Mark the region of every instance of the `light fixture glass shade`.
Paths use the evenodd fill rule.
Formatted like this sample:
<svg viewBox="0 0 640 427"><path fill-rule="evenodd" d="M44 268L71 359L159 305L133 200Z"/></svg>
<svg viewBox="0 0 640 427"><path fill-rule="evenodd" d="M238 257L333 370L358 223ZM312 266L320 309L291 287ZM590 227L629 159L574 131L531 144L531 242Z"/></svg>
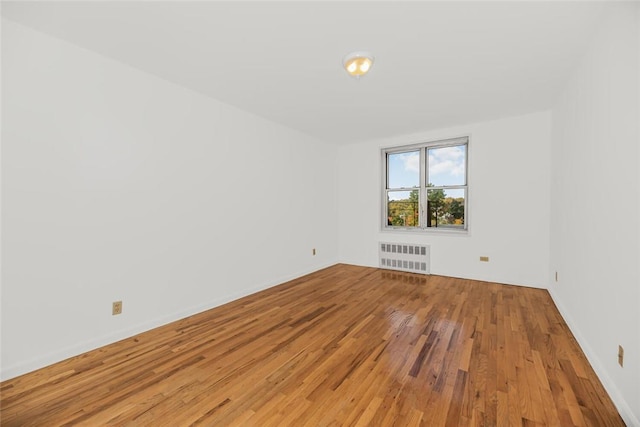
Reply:
<svg viewBox="0 0 640 427"><path fill-rule="evenodd" d="M343 65L348 74L356 78L359 78L367 73L371 68L373 64L374 58L372 55L366 52L355 52L346 56L343 61Z"/></svg>

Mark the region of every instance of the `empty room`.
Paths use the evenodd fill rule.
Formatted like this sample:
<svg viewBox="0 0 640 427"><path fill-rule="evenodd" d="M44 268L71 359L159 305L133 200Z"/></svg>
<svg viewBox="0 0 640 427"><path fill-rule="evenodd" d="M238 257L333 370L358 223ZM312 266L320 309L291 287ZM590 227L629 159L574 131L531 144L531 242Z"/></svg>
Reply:
<svg viewBox="0 0 640 427"><path fill-rule="evenodd" d="M14 426L640 426L640 3L631 1L129 1L48 1L1 1L1 160L0 426Z"/></svg>

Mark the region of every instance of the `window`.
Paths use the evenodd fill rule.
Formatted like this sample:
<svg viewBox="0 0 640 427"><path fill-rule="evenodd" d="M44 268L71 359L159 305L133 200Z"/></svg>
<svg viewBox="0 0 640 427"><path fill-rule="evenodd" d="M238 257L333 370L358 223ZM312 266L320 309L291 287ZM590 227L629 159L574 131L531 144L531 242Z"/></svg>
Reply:
<svg viewBox="0 0 640 427"><path fill-rule="evenodd" d="M383 229L434 230L466 231L468 211L467 205L468 195L467 169L468 163L468 137L464 137L408 146L382 149L384 186L383 203Z"/></svg>

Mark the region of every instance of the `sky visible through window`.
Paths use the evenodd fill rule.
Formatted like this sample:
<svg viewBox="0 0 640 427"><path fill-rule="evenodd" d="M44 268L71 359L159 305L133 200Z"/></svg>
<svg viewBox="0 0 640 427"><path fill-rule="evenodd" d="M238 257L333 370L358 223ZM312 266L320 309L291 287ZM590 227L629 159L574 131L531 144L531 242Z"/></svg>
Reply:
<svg viewBox="0 0 640 427"><path fill-rule="evenodd" d="M466 185L465 168L466 145L427 148L429 172L428 182L434 186ZM419 150L401 153L389 154L388 159L389 188L411 188L420 186L420 155ZM464 197L464 190L449 190L445 193L449 197ZM388 195L391 200L397 200L403 198L404 194L393 192Z"/></svg>

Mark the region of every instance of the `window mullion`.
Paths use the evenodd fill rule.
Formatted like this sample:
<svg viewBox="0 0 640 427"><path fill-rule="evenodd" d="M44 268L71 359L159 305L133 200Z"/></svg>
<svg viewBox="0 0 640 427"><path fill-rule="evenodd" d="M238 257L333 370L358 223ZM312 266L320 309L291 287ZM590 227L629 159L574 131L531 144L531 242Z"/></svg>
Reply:
<svg viewBox="0 0 640 427"><path fill-rule="evenodd" d="M427 223L426 222L425 214L427 210L425 203L427 194L426 191L426 182L428 162L426 156L426 147L422 147L420 150L420 180L419 203L419 217L420 221L419 226L421 228L425 228Z"/></svg>

